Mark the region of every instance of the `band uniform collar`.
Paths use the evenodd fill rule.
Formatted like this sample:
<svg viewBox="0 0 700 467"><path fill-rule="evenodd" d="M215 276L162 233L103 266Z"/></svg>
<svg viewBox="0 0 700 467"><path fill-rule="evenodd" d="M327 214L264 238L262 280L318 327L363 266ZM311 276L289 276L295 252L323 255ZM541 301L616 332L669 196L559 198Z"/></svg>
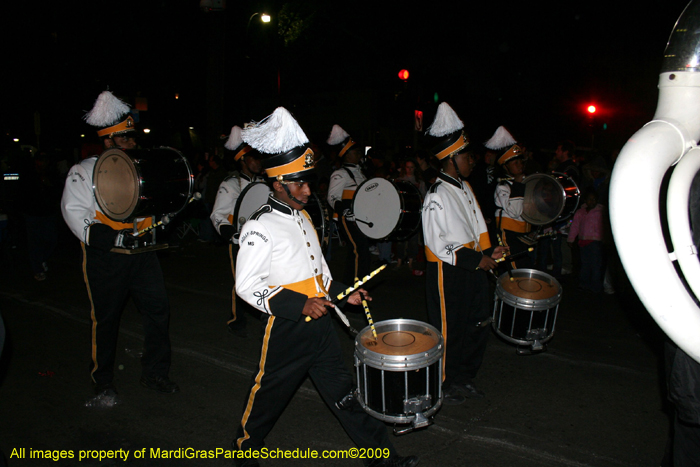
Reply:
<svg viewBox="0 0 700 467"><path fill-rule="evenodd" d="M268 201L271 207L275 210L284 214L292 215L295 210L294 208L276 198L271 194L270 195Z"/></svg>
<svg viewBox="0 0 700 467"><path fill-rule="evenodd" d="M461 189L462 187L462 183L457 179L456 179L442 171L441 171L438 176L440 179L455 186L456 187Z"/></svg>

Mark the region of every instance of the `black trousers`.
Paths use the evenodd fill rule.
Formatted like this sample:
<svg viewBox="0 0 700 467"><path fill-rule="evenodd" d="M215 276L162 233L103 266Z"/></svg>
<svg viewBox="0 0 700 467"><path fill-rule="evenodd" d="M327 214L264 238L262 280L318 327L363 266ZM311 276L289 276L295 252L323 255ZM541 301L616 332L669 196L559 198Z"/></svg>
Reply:
<svg viewBox="0 0 700 467"><path fill-rule="evenodd" d="M464 384L471 381L476 375L482 363L488 337L490 332L488 326L481 325L489 318L489 288L485 271L470 271L441 262L428 262L426 274L426 296L429 323L442 332L445 343L445 352L443 360L443 383L445 387L455 384Z"/></svg>
<svg viewBox="0 0 700 467"><path fill-rule="evenodd" d="M303 317L297 322L273 316L265 315L263 319L263 343L258 371L253 376L249 393L245 400L243 415L235 443L236 447L242 450L260 450L264 445L264 440L304 379L309 375L321 396L355 444L361 448L389 448L393 456L395 452L384 424L370 416L356 403L350 408L341 410L334 405L353 389L352 378L343 361L340 344L330 315L306 323Z"/></svg>
<svg viewBox="0 0 700 467"><path fill-rule="evenodd" d="M161 268L155 252L126 255L99 250L83 244L83 263L84 277L91 303L92 333L92 354L91 375L94 382L100 385L112 382L117 341L121 315L127 300L130 295L143 318L144 340L143 355L141 359L142 375L148 377L168 375L171 361L171 349L169 335L169 305Z"/></svg>
<svg viewBox="0 0 700 467"><path fill-rule="evenodd" d="M371 254L369 250L369 239L360 231L355 222L348 222L343 216L340 223L345 236L352 248L348 256L349 263L351 266L346 268L351 271L346 273L343 279L346 284L353 284L356 278L361 279L370 273L371 261Z"/></svg>

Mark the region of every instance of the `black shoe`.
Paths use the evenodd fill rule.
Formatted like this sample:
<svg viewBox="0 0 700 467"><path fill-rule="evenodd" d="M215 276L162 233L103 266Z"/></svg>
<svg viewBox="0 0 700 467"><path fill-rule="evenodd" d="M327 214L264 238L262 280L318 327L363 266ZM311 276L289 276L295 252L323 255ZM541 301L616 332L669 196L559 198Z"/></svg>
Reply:
<svg viewBox="0 0 700 467"><path fill-rule="evenodd" d="M453 386L458 392L471 399L480 399L485 397L485 393L477 388L473 383L468 383L464 384L458 384Z"/></svg>
<svg viewBox="0 0 700 467"><path fill-rule="evenodd" d="M142 377L140 381L141 385L144 387L155 390L162 393L166 393L170 394L179 392L179 387L175 382L170 381L168 377L158 376L152 377Z"/></svg>
<svg viewBox="0 0 700 467"><path fill-rule="evenodd" d="M443 405L454 406L459 405L465 402L466 398L456 390L455 385L447 388L443 387Z"/></svg>
<svg viewBox="0 0 700 467"><path fill-rule="evenodd" d="M419 464L419 458L416 456L408 456L404 457L400 456L394 456L387 459L378 459L368 464L367 463L368 467L413 467Z"/></svg>
<svg viewBox="0 0 700 467"><path fill-rule="evenodd" d="M97 408L101 409L106 408L111 408L117 405L121 404L121 400L118 396L116 389L112 383L96 385L95 388L95 396L87 400L84 407L93 408Z"/></svg>
<svg viewBox="0 0 700 467"><path fill-rule="evenodd" d="M227 326L229 333L241 338L246 338L247 336L247 331L245 325L240 325L239 323L233 322L227 325Z"/></svg>

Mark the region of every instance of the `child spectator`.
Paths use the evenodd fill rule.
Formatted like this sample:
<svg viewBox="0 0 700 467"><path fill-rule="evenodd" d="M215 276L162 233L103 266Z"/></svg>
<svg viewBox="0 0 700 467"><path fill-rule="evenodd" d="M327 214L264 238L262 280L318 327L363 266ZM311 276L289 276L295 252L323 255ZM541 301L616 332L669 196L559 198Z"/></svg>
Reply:
<svg viewBox="0 0 700 467"><path fill-rule="evenodd" d="M578 236L581 265L579 279L579 288L597 293L603 291L603 225L604 207L598 203L598 196L594 191L590 191L585 198L585 204L576 212L569 232L568 241L571 246Z"/></svg>

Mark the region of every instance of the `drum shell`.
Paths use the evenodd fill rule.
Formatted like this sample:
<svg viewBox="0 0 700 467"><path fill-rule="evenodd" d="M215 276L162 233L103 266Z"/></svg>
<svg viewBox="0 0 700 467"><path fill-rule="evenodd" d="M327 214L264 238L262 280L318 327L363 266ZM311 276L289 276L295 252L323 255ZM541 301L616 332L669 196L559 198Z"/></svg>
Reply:
<svg viewBox="0 0 700 467"><path fill-rule="evenodd" d="M533 225L544 225L565 220L575 213L580 201L580 191L574 180L566 174L557 173L543 174L538 173L527 177L522 181L525 185L525 192L523 204L523 211L521 216L524 220Z"/></svg>
<svg viewBox="0 0 700 467"><path fill-rule="evenodd" d="M374 178L365 181L357 187L352 200L352 209L358 229L368 238L383 241L403 241L413 236L421 226L422 204L422 198L419 190L410 182L398 180L393 182L382 178ZM369 227L369 222L379 225Z"/></svg>
<svg viewBox="0 0 700 467"><path fill-rule="evenodd" d="M139 218L152 216L175 215L186 207L193 194L194 178L188 161L180 152L172 148L161 147L147 150L133 150L109 149L102 154L96 162L93 174L93 188L96 200L102 212L111 219L118 222L127 222Z"/></svg>
<svg viewBox="0 0 700 467"><path fill-rule="evenodd" d="M388 355L370 350L361 343L362 337L372 332L370 327L363 329L356 338L355 363L357 374L357 398L364 410L374 417L386 422L397 423L410 423L415 420L417 411L425 417L430 417L439 409L442 403L441 385L442 381L442 357L444 349L442 335L433 327L421 321L398 319L380 322L375 325L378 335L388 331L407 331L418 332L435 339L435 345L427 351L403 355Z"/></svg>
<svg viewBox="0 0 700 467"><path fill-rule="evenodd" d="M560 284L552 277L540 271L529 269L511 270L512 277L516 279L531 278L547 283L557 288L556 292L550 296L542 299L518 296L505 290L502 284L510 280L510 276L507 272L500 276L496 288L493 317L493 326L495 331L499 336L512 343L539 347L551 339L554 333L562 291Z"/></svg>

